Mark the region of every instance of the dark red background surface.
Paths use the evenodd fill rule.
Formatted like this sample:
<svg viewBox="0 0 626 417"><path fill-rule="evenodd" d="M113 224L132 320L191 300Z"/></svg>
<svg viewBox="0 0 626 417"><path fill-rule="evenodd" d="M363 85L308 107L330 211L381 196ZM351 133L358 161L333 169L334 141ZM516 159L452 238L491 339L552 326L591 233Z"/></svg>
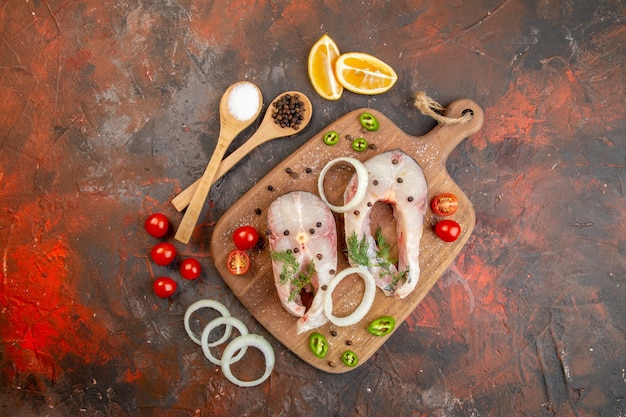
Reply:
<svg viewBox="0 0 626 417"><path fill-rule="evenodd" d="M621 416L626 414L626 284L625 229L626 106L624 98L626 51L625 7L622 1L371 1L229 1L77 1L7 0L0 7L0 290L1 414L15 416L301 416ZM421 89L444 105L458 98L471 98L483 107L487 116L482 131L464 141L449 158L448 169L473 202L477 213L476 229L465 248L419 307L370 361L347 375L326 375L301 361L267 334L227 289L213 267L208 245L212 227L223 212L277 163L338 117L361 106L379 109L410 135L425 135L435 124L412 108L412 94ZM167 202L202 173L214 147L218 131L218 101L225 88L239 80L251 80L261 88L266 103L285 90L299 90L310 96L315 110L311 126L293 138L274 141L253 152L213 188L200 226L190 245L176 244L182 256L198 256L206 270L199 281L183 281L174 268L156 267L146 255L156 240L146 235L142 223L151 212L164 211L176 226L182 217ZM186 336L181 321L188 305L201 298L219 299L254 332L269 337L278 358L272 378L255 388L234 387ZM325 101L314 93L306 73L307 51L323 33L329 33L342 50L374 53L395 68L400 78L393 90L374 98L347 93L337 102ZM151 280L166 273L179 281L179 292L170 300L157 299L151 292ZM258 127L254 124L234 142L239 145Z"/></svg>

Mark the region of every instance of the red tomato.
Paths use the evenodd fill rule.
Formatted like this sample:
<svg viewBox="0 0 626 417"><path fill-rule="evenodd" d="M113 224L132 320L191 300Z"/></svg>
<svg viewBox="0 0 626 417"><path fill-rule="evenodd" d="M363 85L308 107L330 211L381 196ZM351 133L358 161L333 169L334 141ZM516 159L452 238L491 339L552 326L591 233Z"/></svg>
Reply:
<svg viewBox="0 0 626 417"><path fill-rule="evenodd" d="M158 238L165 236L167 234L169 227L169 222L165 215L161 213L154 213L148 217L144 225L147 232L153 237Z"/></svg>
<svg viewBox="0 0 626 417"><path fill-rule="evenodd" d="M457 239L461 232L461 228L459 224L454 220L446 219L438 222L435 227L435 232L438 237L443 240L447 242L452 242Z"/></svg>
<svg viewBox="0 0 626 417"><path fill-rule="evenodd" d="M250 266L250 259L247 253L241 250L234 250L228 255L227 262L227 268L229 272L235 275L239 275L243 274L247 272Z"/></svg>
<svg viewBox="0 0 626 417"><path fill-rule="evenodd" d="M259 239L259 235L257 231L254 227L250 226L242 226L234 231L232 238L235 245L239 250L248 250L254 247L257 243Z"/></svg>
<svg viewBox="0 0 626 417"><path fill-rule="evenodd" d="M181 263L180 268L180 272L183 278L189 280L193 280L197 279L200 275L202 270L200 262L194 258L187 258Z"/></svg>
<svg viewBox="0 0 626 417"><path fill-rule="evenodd" d="M165 276L163 276L156 279L153 283L153 289L156 295L161 298L167 298L171 296L175 293L177 287L177 283L172 279Z"/></svg>
<svg viewBox="0 0 626 417"><path fill-rule="evenodd" d="M166 242L162 242L157 244L152 248L151 252L151 256L154 262L159 265L164 266L168 265L175 259L176 253L176 248L171 244Z"/></svg>
<svg viewBox="0 0 626 417"><path fill-rule="evenodd" d="M431 202L431 208L437 215L446 216L454 214L457 210L458 206L458 202L457 198L454 194L448 193L443 193L433 198Z"/></svg>

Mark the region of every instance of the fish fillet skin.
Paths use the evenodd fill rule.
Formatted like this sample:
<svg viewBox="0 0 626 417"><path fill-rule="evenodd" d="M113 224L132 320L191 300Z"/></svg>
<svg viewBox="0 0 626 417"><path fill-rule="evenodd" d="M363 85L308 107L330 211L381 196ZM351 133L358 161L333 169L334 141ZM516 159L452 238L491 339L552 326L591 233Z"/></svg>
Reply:
<svg viewBox="0 0 626 417"><path fill-rule="evenodd" d="M281 283L282 261L272 259L272 267L278 296L284 308L291 314L299 318L297 324L297 332L301 333L321 326L327 322L323 309L323 291L318 290L329 283L336 273L337 265L337 231L334 216L325 203L316 195L303 191L293 191L279 197L271 203L268 212L269 245L272 252L292 251L297 261L299 270L305 272L308 264L313 263L315 272L305 290L314 294L311 306L307 311L298 292L291 300L290 296L296 287L291 283Z"/></svg>
<svg viewBox="0 0 626 417"><path fill-rule="evenodd" d="M346 212L344 216L346 240L354 233L360 242L363 236L368 243L368 255L371 265L367 267L374 277L377 285L386 295L398 298L404 298L413 291L418 281L420 272L419 261L420 242L422 235L424 216L427 207L428 191L426 179L421 168L413 158L400 150L396 149L376 155L363 163L368 172L368 183L365 198L353 211ZM374 265L380 262L377 255L377 244L371 228L371 211L377 201L391 205L396 225L396 233L398 249L397 265L390 266L391 274L405 273L405 278L394 283L392 277L382 268ZM345 204L355 196L358 183L356 173L349 181L344 197ZM358 266L351 259L351 265Z"/></svg>

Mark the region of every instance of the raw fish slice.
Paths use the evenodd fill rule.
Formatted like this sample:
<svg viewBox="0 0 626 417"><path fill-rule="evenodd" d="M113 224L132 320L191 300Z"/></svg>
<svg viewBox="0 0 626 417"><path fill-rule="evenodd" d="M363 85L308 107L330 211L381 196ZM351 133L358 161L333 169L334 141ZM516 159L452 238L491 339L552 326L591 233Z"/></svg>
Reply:
<svg viewBox="0 0 626 417"><path fill-rule="evenodd" d="M367 160L364 164L368 172L368 184L365 198L356 209L345 213L345 224L346 240L355 233L359 243L364 237L368 245L369 270L375 278L377 285L386 295L404 298L414 289L419 278L420 269L418 260L423 226L423 219L427 205L427 184L422 169L412 157L397 149L382 153ZM370 215L375 203L380 201L391 205L396 224L398 255L397 265L391 265L388 270L374 265L378 265L382 262L377 253L378 247L370 226L371 222ZM351 179L344 195L344 202L349 202L355 194L359 178L355 174ZM350 260L353 266L357 265L351 258ZM398 275L403 277L397 280Z"/></svg>
<svg viewBox="0 0 626 417"><path fill-rule="evenodd" d="M329 283L336 272L337 264L337 232L334 218L332 213L319 197L306 191L294 191L281 196L270 205L268 212L269 243L272 254L272 264L276 287L280 301L289 313L300 318L297 324L298 334L318 327L328 322L323 310L323 294L318 291L319 288ZM303 289L314 294L311 306L307 311L297 287L293 282L281 283L281 276L285 262L275 259L274 253L283 253L290 250L297 262L298 270L305 273L312 262L315 271L311 277L311 282Z"/></svg>

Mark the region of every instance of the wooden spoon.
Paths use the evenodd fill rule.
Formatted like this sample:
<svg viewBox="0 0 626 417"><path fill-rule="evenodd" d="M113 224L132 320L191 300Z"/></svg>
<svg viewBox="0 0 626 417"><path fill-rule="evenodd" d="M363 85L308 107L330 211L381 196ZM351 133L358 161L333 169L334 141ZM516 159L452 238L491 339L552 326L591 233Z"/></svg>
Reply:
<svg viewBox="0 0 626 417"><path fill-rule="evenodd" d="M312 115L312 108L311 103L308 97L301 93L296 91L288 91L276 97L269 106L258 130L242 145L221 162L213 179L213 183L219 179L244 157L255 148L262 144L271 140L291 136L307 126L311 119ZM298 130L290 127L282 127L274 122L272 115L273 104L278 101L287 94L294 95L299 95L299 99L304 103L304 110L303 118ZM190 202L200 181L201 180L197 180L172 199L171 203L175 207L177 211L182 211Z"/></svg>
<svg viewBox="0 0 626 417"><path fill-rule="evenodd" d="M227 149L230 144L238 134L252 123L258 116L262 108L262 95L257 86L246 81L242 81L231 85L222 96L219 107L220 115L220 132L215 150L202 177L200 179L196 189L175 235L175 239L184 243L188 243L193 232L213 182L214 176ZM229 111L229 97L235 87L246 83L251 84L257 91L259 98L259 105L255 114L247 120L240 120Z"/></svg>

